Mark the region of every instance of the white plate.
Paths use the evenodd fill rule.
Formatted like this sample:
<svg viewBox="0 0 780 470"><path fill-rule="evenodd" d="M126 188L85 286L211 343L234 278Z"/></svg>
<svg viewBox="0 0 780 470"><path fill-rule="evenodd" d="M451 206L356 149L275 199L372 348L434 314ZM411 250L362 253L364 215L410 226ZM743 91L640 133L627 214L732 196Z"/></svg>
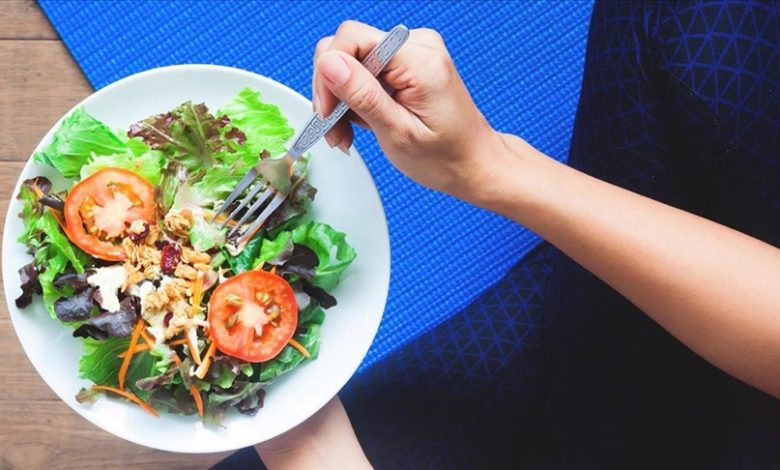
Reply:
<svg viewBox="0 0 780 470"><path fill-rule="evenodd" d="M2 265L5 293L12 322L23 348L40 375L57 395L77 412L96 425L120 437L141 445L174 452L203 453L233 450L270 439L292 428L313 414L338 392L356 370L372 342L383 313L389 285L390 261L388 232L383 207L370 174L357 151L348 157L321 142L313 148L311 182L318 190L313 209L313 217L347 233L347 239L359 254L334 293L340 304L326 312L319 358L282 377L269 387L264 406L255 417L247 417L232 410L226 417L224 428L202 424L197 416L184 417L162 413L158 420L136 406L116 399L101 398L93 405L81 405L73 398L81 387L90 385L76 375L81 348L80 341L71 337L71 329L52 319L39 299L23 311L16 308L13 301L20 293L18 269L32 259L15 240L24 229L18 217L21 207L15 198L22 180L39 175L51 177L57 173L54 169L28 162L23 170L8 209L2 245ZM270 79L243 70L209 65L182 65L151 70L128 77L98 91L78 105L114 129L126 129L128 125L151 115L164 112L187 100L205 103L215 111L246 86L259 90L265 101L278 105L297 132L311 114L311 103L294 91ZM44 137L36 150L49 143L61 120Z"/></svg>

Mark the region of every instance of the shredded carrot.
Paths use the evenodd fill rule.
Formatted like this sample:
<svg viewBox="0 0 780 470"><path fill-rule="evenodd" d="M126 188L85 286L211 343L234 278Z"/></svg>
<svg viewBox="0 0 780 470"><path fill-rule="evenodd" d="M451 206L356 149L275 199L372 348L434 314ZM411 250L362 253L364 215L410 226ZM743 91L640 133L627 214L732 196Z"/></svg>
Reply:
<svg viewBox="0 0 780 470"><path fill-rule="evenodd" d="M273 266L272 267L270 271L271 274L276 274L276 271L277 269L275 265Z"/></svg>
<svg viewBox="0 0 780 470"><path fill-rule="evenodd" d="M143 344L138 344L133 353L139 353L151 349L150 343L141 343ZM170 346L177 346L181 345L186 344L186 339L177 339L167 343ZM126 352L122 352L116 357L123 358L126 356Z"/></svg>
<svg viewBox="0 0 780 470"><path fill-rule="evenodd" d="M291 338L288 342L289 345L293 347L297 350L306 358L310 358L311 354L306 350L304 346L300 344L297 340Z"/></svg>
<svg viewBox="0 0 780 470"><path fill-rule="evenodd" d="M182 362L181 360L175 352L172 356L175 363L180 366Z"/></svg>
<svg viewBox="0 0 780 470"><path fill-rule="evenodd" d="M199 414L202 418L204 414L204 408L202 398L198 386L193 384L190 389L192 395L196 405Z"/></svg>
<svg viewBox="0 0 780 470"><path fill-rule="evenodd" d="M150 336L146 331L145 329L142 329L141 334L141 336L149 347L150 349L156 343L155 339Z"/></svg>
<svg viewBox="0 0 780 470"><path fill-rule="evenodd" d="M177 346L186 344L186 339L179 339L168 342L168 345L173 346Z"/></svg>
<svg viewBox="0 0 780 470"><path fill-rule="evenodd" d="M225 214L219 214L214 220L214 222L219 223L221 223L227 220L227 224L230 226L234 226L238 223L232 219L229 219L227 215ZM212 218L214 213L212 211L204 210L203 212L204 216L209 217L210 215Z"/></svg>
<svg viewBox="0 0 780 470"><path fill-rule="evenodd" d="M145 321L141 318L137 323L133 331L128 349L121 365L118 377L119 389L124 391L124 380L138 341L141 332L145 327Z"/></svg>
<svg viewBox="0 0 780 470"><path fill-rule="evenodd" d="M201 363L202 362L197 350L191 340L190 335L185 333L186 342L188 346L190 354L190 355L193 359L196 365L200 365Z"/></svg>
<svg viewBox="0 0 780 470"><path fill-rule="evenodd" d="M39 187L37 183L33 183L32 186L32 188L37 198L40 199L44 194L42 190Z"/></svg>
<svg viewBox="0 0 780 470"><path fill-rule="evenodd" d="M199 272L197 277L193 288L192 303L193 308L195 313L199 313L201 310L201 305L202 300L203 288L204 276L202 272Z"/></svg>
<svg viewBox="0 0 780 470"><path fill-rule="evenodd" d="M130 392L113 387L97 385L95 385L91 388L98 390L115 393L125 398L134 402L140 406L155 417L159 417L159 413L146 402L137 397L136 395Z"/></svg>
<svg viewBox="0 0 780 470"><path fill-rule="evenodd" d="M189 388L195 402L198 413L202 418L204 413L204 408L202 398L200 394L200 391L197 385L194 384ZM174 352L173 357L174 362L178 365L181 365L182 361Z"/></svg>
<svg viewBox="0 0 780 470"><path fill-rule="evenodd" d="M196 373L197 377L202 380L207 373L211 363L212 358L216 350L216 343L212 340L206 353L202 359L203 363L199 369Z"/></svg>

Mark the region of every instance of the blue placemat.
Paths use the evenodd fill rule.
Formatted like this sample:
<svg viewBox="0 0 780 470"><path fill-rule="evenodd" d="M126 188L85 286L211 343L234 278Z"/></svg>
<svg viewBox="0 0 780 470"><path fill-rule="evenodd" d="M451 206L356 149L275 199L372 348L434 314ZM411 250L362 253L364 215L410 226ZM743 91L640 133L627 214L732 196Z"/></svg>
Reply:
<svg viewBox="0 0 780 470"><path fill-rule="evenodd" d="M386 29L400 22L410 27L431 27L441 32L462 75L478 106L497 129L517 134L552 156L563 159L568 149L581 78L591 1L525 2L212 2L147 2L65 1L41 0L42 7L92 84L99 88L128 75L153 67L183 63L213 63L239 67L267 75L310 97L311 54L318 38L332 34L342 20L355 19ZM362 367L367 367L425 331L452 316L492 284L539 241L531 232L502 218L417 186L389 165L372 136L360 130L355 141L377 183L387 213L392 247L392 281L386 312L377 337ZM485 164L491 164L490 155L485 155Z"/></svg>

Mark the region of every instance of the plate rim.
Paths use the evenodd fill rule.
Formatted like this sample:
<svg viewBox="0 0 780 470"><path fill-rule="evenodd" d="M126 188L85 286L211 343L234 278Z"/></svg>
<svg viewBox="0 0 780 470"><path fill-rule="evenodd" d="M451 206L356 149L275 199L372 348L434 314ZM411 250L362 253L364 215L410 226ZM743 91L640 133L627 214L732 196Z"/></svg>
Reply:
<svg viewBox="0 0 780 470"><path fill-rule="evenodd" d="M311 101L284 83L258 73L237 67L215 64L191 63L168 65L144 70L124 77L96 90L74 105L57 120L43 136L25 161L8 201L2 236L2 246L19 244L10 232L9 223L15 216L10 209L23 181L22 176L33 162L31 157L44 146L44 142L49 142L64 120L77 109L84 106L101 95L132 81L167 72L190 72L207 71L234 74L263 82L268 86L280 88L287 94L304 104L311 106ZM312 416L333 398L332 396L317 401L310 413L301 413L302 418L294 418L285 423L277 434L266 438L258 442L251 438L240 441L230 441L227 445L211 447L207 449L182 448L151 444L138 439L124 428L110 430L90 419L82 407L74 406L60 394L31 359L24 341L22 340L11 309L21 312L13 303L9 285L2 273L7 263L7 250L3 249L0 261L0 272L9 318L18 342L21 346L26 358L41 379L57 397L86 421L103 431L135 444L164 451L188 454L204 454L231 451L265 442L291 430ZM379 203L383 233L382 248L387 254L387 272L382 274L387 280L384 284L381 313L371 334L371 340L360 354L360 359L351 374L340 380L335 396L355 374L368 352L375 339L386 310L392 272L392 254L390 236L385 207L373 176L360 153L353 147L352 157L357 159L371 180L373 190Z"/></svg>

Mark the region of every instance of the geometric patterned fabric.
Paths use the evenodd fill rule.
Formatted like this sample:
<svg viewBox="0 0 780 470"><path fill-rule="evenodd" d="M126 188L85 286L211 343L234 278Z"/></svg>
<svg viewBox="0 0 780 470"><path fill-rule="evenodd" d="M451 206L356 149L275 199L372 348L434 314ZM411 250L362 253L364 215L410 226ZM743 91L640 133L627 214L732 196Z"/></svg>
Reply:
<svg viewBox="0 0 780 470"><path fill-rule="evenodd" d="M353 380L341 396L367 453L377 468L778 468L780 460L780 403L707 364L611 289L549 245L544 243L463 311ZM780 247L780 3L664 2L599 2L595 7L591 21L584 77L568 163L592 175L720 222Z"/></svg>

